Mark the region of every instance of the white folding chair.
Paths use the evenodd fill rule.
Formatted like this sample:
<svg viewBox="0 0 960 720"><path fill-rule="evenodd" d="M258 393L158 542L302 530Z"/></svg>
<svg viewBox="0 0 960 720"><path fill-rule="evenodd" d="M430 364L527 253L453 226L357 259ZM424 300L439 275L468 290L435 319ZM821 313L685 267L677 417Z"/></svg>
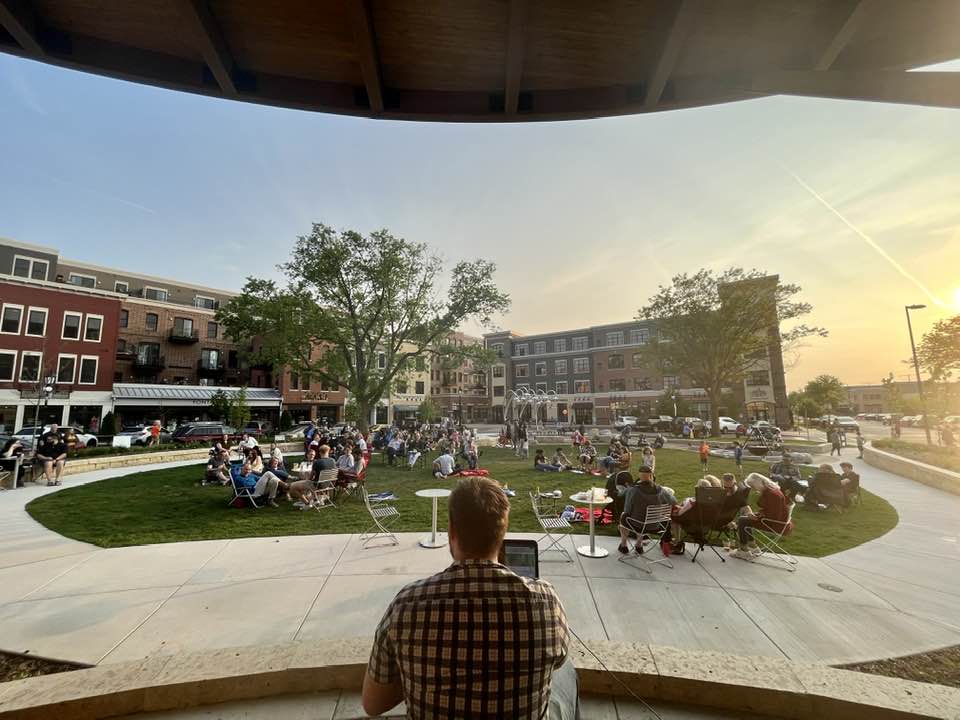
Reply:
<svg viewBox="0 0 960 720"><path fill-rule="evenodd" d="M619 526L637 535L637 544L643 552L642 556L647 564L640 566L632 565L652 574L652 569L648 566L656 564L662 564L672 569L673 565L667 556L662 554L662 541L670 527L672 504L648 505L643 523L622 515ZM619 555L618 560L630 564L641 556L629 553ZM661 547L661 558L656 560L649 559L649 553L656 547Z"/></svg>
<svg viewBox="0 0 960 720"><path fill-rule="evenodd" d="M389 527L400 517L399 511L392 505L385 501L371 501L365 487L361 483L359 490L373 523L359 536L363 548L371 547L374 542L380 540L388 541L376 545L399 545L399 539Z"/></svg>
<svg viewBox="0 0 960 720"><path fill-rule="evenodd" d="M237 477L232 468L230 473L231 481L231 485L235 493L233 498L228 502L228 506L232 506L237 498L241 498L247 500L251 506L258 509L260 506L257 501L254 494L254 489L239 485Z"/></svg>
<svg viewBox="0 0 960 720"><path fill-rule="evenodd" d="M555 513L546 512L542 510L538 493L529 492L533 511L541 527L545 534L537 540L538 548L542 540L549 539L550 541L546 548L538 551L540 556L549 551L556 551L562 553L568 563L574 561L566 548L561 544L573 528L568 520Z"/></svg>
<svg viewBox="0 0 960 720"><path fill-rule="evenodd" d="M787 522L783 524L779 531L775 531L770 526L756 527L752 528L753 535L760 551L759 555L751 559L751 563L763 558L784 564L787 571L795 573L799 560L781 546L783 539L792 532L792 514L795 506L792 502L789 506ZM773 521L766 521L773 525Z"/></svg>
<svg viewBox="0 0 960 720"><path fill-rule="evenodd" d="M334 495L336 491L336 482L338 475L338 471L335 467L326 470L322 470L318 473L318 477L313 490L315 500L310 506L318 510L328 507L336 507L334 500Z"/></svg>

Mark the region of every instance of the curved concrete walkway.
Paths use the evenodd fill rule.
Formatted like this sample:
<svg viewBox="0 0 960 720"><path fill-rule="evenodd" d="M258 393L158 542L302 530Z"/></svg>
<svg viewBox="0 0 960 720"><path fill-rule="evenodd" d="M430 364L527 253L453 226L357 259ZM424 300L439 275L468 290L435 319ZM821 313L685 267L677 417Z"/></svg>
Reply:
<svg viewBox="0 0 960 720"><path fill-rule="evenodd" d="M0 493L0 649L97 664L193 650L371 635L387 603L403 584L444 567L450 561L447 550L425 550L416 545L420 534L403 534L400 547L364 550L352 535L301 536L207 541L105 549L66 539L34 522L24 510L26 503L52 489L30 487ZM710 552L695 564L678 557L673 570L657 566L651 576L610 558L596 560L579 557L573 563L543 562L542 573L556 585L574 629L583 639L610 639L835 664L908 654L960 643L960 498L857 463L865 487L889 500L901 514L898 527L883 537L852 550L822 559L803 559L796 574L733 559L723 564ZM67 487L130 473L124 468L69 477ZM615 538L597 539L615 555ZM583 540L569 539L570 551Z"/></svg>

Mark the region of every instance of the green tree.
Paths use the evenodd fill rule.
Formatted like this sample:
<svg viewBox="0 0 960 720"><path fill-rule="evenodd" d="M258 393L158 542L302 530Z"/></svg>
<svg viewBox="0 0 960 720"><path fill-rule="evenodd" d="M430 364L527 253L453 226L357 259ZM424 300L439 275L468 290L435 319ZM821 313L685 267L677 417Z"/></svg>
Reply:
<svg viewBox="0 0 960 720"><path fill-rule="evenodd" d="M904 413L904 400L899 386L894 378L894 374L890 371L889 375L881 380L886 396L886 404L892 413Z"/></svg>
<svg viewBox="0 0 960 720"><path fill-rule="evenodd" d="M250 419L251 415L247 400L246 386L244 386L230 398L229 419L230 425L237 430L241 430Z"/></svg>
<svg viewBox="0 0 960 720"><path fill-rule="evenodd" d="M949 378L954 370L960 370L960 314L949 319L938 321L928 333L924 334L917 348L917 356L921 365L930 375L935 380L941 381Z"/></svg>
<svg viewBox="0 0 960 720"><path fill-rule="evenodd" d="M846 387L837 377L826 374L821 374L807 383L804 389L804 394L823 409L833 411L848 404L848 396Z"/></svg>
<svg viewBox="0 0 960 720"><path fill-rule="evenodd" d="M116 420L114 414L111 412L107 412L100 423L100 427L99 434L106 435L112 435L116 434Z"/></svg>
<svg viewBox="0 0 960 720"><path fill-rule="evenodd" d="M279 431L285 431L290 430L293 426L293 418L288 410L283 410L280 416L279 421Z"/></svg>
<svg viewBox="0 0 960 720"><path fill-rule="evenodd" d="M418 408L418 416L422 422L431 422L439 417L439 409L436 404L431 398L427 397L420 404Z"/></svg>
<svg viewBox="0 0 960 720"><path fill-rule="evenodd" d="M793 391L788 396L788 404L793 412L795 417L803 417L805 426L807 423L807 419L811 417L817 417L822 414L822 406L813 398L803 391Z"/></svg>
<svg viewBox="0 0 960 720"><path fill-rule="evenodd" d="M465 321L472 320L488 326L493 315L508 310L510 298L496 287L493 278L495 266L484 259L456 263L444 293L439 288L444 263L423 244L410 242L382 230L365 237L356 231L338 232L322 224L313 224L311 234L297 238L290 261L279 267L289 279L285 288L267 279L249 278L241 295L222 306L217 316L231 338L239 342L257 342L256 362L269 362L347 389L357 406L356 423L365 430L371 411L397 380L403 379L415 368L417 360L436 354L448 359L482 357L486 354L480 346L452 346L443 341Z"/></svg>
<svg viewBox="0 0 960 720"><path fill-rule="evenodd" d="M663 393L656 401L656 414L683 417L691 416L691 410L688 401L681 395L677 392L674 400L674 390L667 388Z"/></svg>
<svg viewBox="0 0 960 720"><path fill-rule="evenodd" d="M809 313L812 306L794 299L801 291L800 286L780 283L778 277L732 267L719 273L708 270L674 276L669 287L660 287L638 314L639 321L654 321L659 333L653 337L645 353L661 367L667 367L687 385L702 388L710 399L713 433L719 434L719 412L724 388L736 387L748 372L758 368L758 361L767 357L770 349L779 352L810 335L826 335L826 330L797 323L787 330L780 329L782 323L793 321Z"/></svg>
<svg viewBox="0 0 960 720"><path fill-rule="evenodd" d="M211 395L210 404L211 411L216 418L222 421L226 421L229 419L232 406L232 400L225 391L219 389Z"/></svg>

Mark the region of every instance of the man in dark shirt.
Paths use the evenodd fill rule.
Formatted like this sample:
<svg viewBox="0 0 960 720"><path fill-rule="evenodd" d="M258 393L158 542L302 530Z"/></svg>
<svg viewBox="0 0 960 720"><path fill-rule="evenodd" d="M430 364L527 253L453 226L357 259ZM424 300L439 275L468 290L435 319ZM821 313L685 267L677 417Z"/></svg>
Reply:
<svg viewBox="0 0 960 720"><path fill-rule="evenodd" d="M60 485L63 472L65 465L67 449L65 440L56 423L52 425L41 437L39 447L36 452L36 458L43 463L43 473L47 480L47 486Z"/></svg>
<svg viewBox="0 0 960 720"><path fill-rule="evenodd" d="M472 477L461 480L449 498L449 541L454 563L442 572L404 587L391 603L378 626L363 685L362 702L369 715L380 715L405 700L408 718L465 718L563 719L578 717L576 675L568 658L569 633L563 608L551 584L517 575L496 560L508 525L509 501L498 483L488 478Z"/></svg>
<svg viewBox="0 0 960 720"><path fill-rule="evenodd" d="M636 550L639 555L642 551L642 538L638 537L645 532L659 532L662 527L648 527L644 524L648 507L656 505L677 505L676 498L670 490L658 485L654 481L653 472L649 466L644 465L639 470L639 478L636 484L627 488L624 498L623 519L619 528L621 539L618 549L621 554L625 554L629 552L628 540L631 533L629 527L638 528Z"/></svg>
<svg viewBox="0 0 960 720"><path fill-rule="evenodd" d="M337 469L337 464L330 456L331 448L327 445L321 445L319 449L319 457L314 460L312 468L311 482L315 485L318 481L321 472L325 470Z"/></svg>

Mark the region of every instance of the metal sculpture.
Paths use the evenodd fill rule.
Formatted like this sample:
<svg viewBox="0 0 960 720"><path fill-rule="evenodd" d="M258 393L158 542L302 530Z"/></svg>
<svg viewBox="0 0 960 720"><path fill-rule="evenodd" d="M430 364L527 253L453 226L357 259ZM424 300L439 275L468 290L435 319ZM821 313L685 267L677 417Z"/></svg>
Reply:
<svg viewBox="0 0 960 720"><path fill-rule="evenodd" d="M548 407L558 400L555 391L537 390L532 390L526 387L521 387L514 390L509 390L506 394L504 416L507 422L511 423L523 421L528 415L536 430L543 430L540 409Z"/></svg>

